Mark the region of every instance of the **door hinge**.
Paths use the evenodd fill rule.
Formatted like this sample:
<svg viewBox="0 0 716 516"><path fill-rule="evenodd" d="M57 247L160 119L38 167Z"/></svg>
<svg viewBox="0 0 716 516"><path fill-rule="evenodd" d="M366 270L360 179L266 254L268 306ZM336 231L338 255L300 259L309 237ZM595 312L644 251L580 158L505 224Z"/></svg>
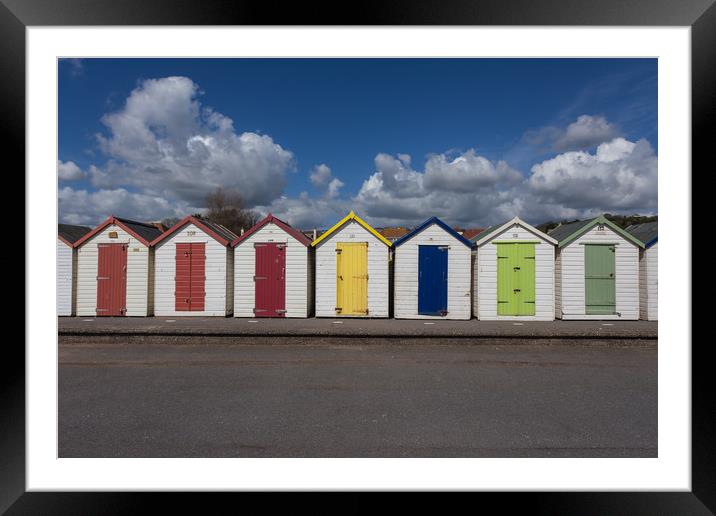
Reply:
<svg viewBox="0 0 716 516"><path fill-rule="evenodd" d="M341 312L342 310L342 308L340 307L336 307L333 309L337 312Z"/></svg>
<svg viewBox="0 0 716 516"><path fill-rule="evenodd" d="M260 276L255 276L257 275L253 276L253 281L262 280L268 279L266 278L268 277Z"/></svg>
<svg viewBox="0 0 716 516"><path fill-rule="evenodd" d="M341 254L342 253L342 249L335 249L335 251L337 254Z"/></svg>
<svg viewBox="0 0 716 516"><path fill-rule="evenodd" d="M260 309L254 308L253 311L253 313L264 312L268 311L265 309Z"/></svg>
<svg viewBox="0 0 716 516"><path fill-rule="evenodd" d="M98 280L106 280L110 279L110 277L106 277L98 276L95 278Z"/></svg>
<svg viewBox="0 0 716 516"><path fill-rule="evenodd" d="M284 309L277 309L276 308L275 313L280 314L285 314L286 312L286 310Z"/></svg>

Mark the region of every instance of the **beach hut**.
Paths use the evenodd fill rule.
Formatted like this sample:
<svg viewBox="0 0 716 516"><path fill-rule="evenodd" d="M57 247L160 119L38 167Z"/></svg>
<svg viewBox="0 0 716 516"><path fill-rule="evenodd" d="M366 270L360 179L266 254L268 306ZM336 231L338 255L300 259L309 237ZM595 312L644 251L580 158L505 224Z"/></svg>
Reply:
<svg viewBox="0 0 716 516"><path fill-rule="evenodd" d="M76 271L77 267L77 252L74 246L75 242L92 230L91 228L83 226L64 224L58 224L56 280L57 294L56 293L57 305L57 316L70 316L75 314Z"/></svg>
<svg viewBox="0 0 716 516"><path fill-rule="evenodd" d="M641 241L644 245L644 249L640 250L639 257L640 319L654 321L658 320L658 221L632 225L626 228L627 232Z"/></svg>
<svg viewBox="0 0 716 516"><path fill-rule="evenodd" d="M559 242L555 260L556 317L563 319L610 319L635 320L639 318L639 250L645 247L643 243L603 216L592 219L563 224L551 230L548 234Z"/></svg>
<svg viewBox="0 0 716 516"><path fill-rule="evenodd" d="M391 243L352 211L310 244L315 248L316 317L389 317L389 267Z"/></svg>
<svg viewBox="0 0 716 516"><path fill-rule="evenodd" d="M146 316L152 314L153 292L152 294L153 253L149 243L161 234L161 230L152 224L112 216L74 243L77 250L77 277L76 310L78 316Z"/></svg>
<svg viewBox="0 0 716 516"><path fill-rule="evenodd" d="M274 317L305 318L311 315L313 308L313 250L310 245L311 241L302 232L295 229L285 222L270 214L233 241L235 278L234 317Z"/></svg>
<svg viewBox="0 0 716 516"><path fill-rule="evenodd" d="M230 244L237 236L222 225L192 216L187 216L151 242L154 249L154 316L226 316L232 314L233 304L233 251Z"/></svg>
<svg viewBox="0 0 716 516"><path fill-rule="evenodd" d="M471 259L473 244L436 217L432 217L393 243L394 247L394 286L393 290L394 302L394 317L402 319L470 319L472 312L471 289Z"/></svg>
<svg viewBox="0 0 716 516"><path fill-rule="evenodd" d="M473 310L479 320L521 320L544 321L554 320L555 294L554 286L555 276L554 260L556 240L516 217L506 223L490 227L479 233L473 240L476 247L475 254L473 279L474 283Z"/></svg>

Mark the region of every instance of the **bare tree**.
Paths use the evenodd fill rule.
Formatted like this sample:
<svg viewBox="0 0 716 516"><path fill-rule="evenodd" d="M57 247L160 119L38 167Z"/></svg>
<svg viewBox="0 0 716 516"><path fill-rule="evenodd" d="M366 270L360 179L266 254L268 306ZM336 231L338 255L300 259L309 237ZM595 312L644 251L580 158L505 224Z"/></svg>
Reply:
<svg viewBox="0 0 716 516"><path fill-rule="evenodd" d="M222 225L238 235L240 234L242 229L247 230L257 223L259 218L258 214L252 210L246 208L242 197L237 190L230 190L219 187L212 193L206 195L206 203L207 211L204 217L208 220Z"/></svg>

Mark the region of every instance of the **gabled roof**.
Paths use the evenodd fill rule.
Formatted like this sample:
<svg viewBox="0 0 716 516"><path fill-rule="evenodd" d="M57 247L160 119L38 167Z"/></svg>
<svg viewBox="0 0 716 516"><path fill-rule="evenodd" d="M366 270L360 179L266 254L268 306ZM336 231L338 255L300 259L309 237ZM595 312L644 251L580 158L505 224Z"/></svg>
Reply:
<svg viewBox="0 0 716 516"><path fill-rule="evenodd" d="M644 243L646 248L650 247L658 241L658 221L655 221L638 224L634 224L627 227L625 231L629 233Z"/></svg>
<svg viewBox="0 0 716 516"><path fill-rule="evenodd" d="M275 224L302 244L307 247L311 245L311 240L302 232L292 227L287 223L269 213L266 217L258 222L251 228L242 235L234 239L231 244L234 247L269 223Z"/></svg>
<svg viewBox="0 0 716 516"><path fill-rule="evenodd" d="M525 222L518 217L514 217L514 218L501 225L496 225L489 227L480 233L475 237L472 240L476 246L482 245L503 231L516 224L521 226L537 236L538 237L554 245L558 243L553 237L540 231L536 228Z"/></svg>
<svg viewBox="0 0 716 516"><path fill-rule="evenodd" d="M337 231L346 223L350 221L354 221L368 231L378 239L389 247L393 244L359 217L352 211L310 244L314 247Z"/></svg>
<svg viewBox="0 0 716 516"><path fill-rule="evenodd" d="M643 248L644 244L639 240L602 215L593 219L581 221L577 221L559 226L550 231L549 235L554 238L559 242L559 248L564 247L585 233L597 224L603 224L608 227L616 233L639 247Z"/></svg>
<svg viewBox="0 0 716 516"><path fill-rule="evenodd" d="M397 247L403 244L433 224L438 226L450 235L465 245L470 249L474 247L474 244L436 217L431 217L420 225L393 243L394 246Z"/></svg>
<svg viewBox="0 0 716 516"><path fill-rule="evenodd" d="M58 238L71 247L75 244L74 243L86 234L91 231L90 227L76 225L62 224L58 224Z"/></svg>
<svg viewBox="0 0 716 516"><path fill-rule="evenodd" d="M147 246L162 233L157 227L150 223L140 222L113 216L110 217L74 243L75 248L79 246L109 226L114 224L121 228L128 233Z"/></svg>
<svg viewBox="0 0 716 516"><path fill-rule="evenodd" d="M156 245L189 224L192 224L203 231L224 246L228 246L236 236L233 232L221 225L207 220L200 219L190 215L180 221L150 242L152 246Z"/></svg>

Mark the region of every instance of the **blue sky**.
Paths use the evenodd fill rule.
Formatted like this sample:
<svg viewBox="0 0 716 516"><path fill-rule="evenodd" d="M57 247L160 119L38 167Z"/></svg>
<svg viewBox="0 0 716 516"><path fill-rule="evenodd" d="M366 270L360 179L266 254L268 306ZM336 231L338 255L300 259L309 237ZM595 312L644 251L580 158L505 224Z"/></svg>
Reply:
<svg viewBox="0 0 716 516"><path fill-rule="evenodd" d="M111 214L154 220L200 210L205 193L219 186L240 190L250 206L263 213L271 211L298 226L326 226L351 207L375 224L415 224L434 214L455 225L482 226L516 215L537 223L547 219L589 216L600 212L655 213L657 209L656 183L657 151L657 62L653 59L88 59L59 61L59 215L62 222L94 224Z"/></svg>

